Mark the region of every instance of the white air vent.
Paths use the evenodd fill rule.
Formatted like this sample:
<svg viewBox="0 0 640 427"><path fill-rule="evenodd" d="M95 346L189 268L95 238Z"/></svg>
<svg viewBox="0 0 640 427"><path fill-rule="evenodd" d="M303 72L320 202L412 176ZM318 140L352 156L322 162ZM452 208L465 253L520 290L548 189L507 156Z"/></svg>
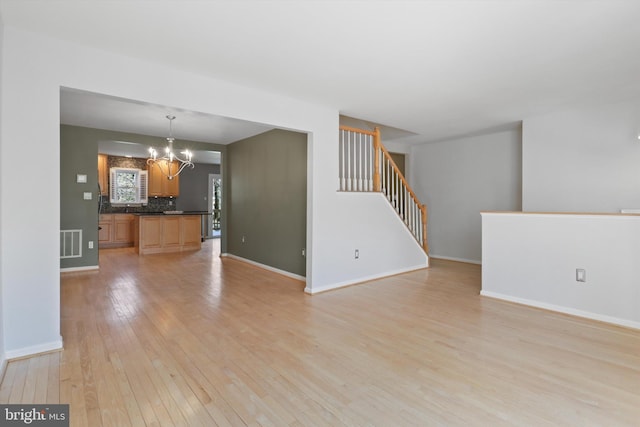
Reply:
<svg viewBox="0 0 640 427"><path fill-rule="evenodd" d="M60 230L60 259L71 258L78 258L82 257L82 229L78 229L74 230Z"/></svg>

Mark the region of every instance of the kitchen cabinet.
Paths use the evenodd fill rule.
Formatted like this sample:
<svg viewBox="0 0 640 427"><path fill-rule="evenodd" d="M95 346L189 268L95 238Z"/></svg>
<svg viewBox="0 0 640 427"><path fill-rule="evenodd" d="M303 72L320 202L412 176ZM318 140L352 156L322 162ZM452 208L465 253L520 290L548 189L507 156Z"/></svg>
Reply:
<svg viewBox="0 0 640 427"><path fill-rule="evenodd" d="M147 251L151 252L162 247L162 234L163 218L160 216L147 216L143 217L135 218L134 233L134 245L138 253L142 253L142 251Z"/></svg>
<svg viewBox="0 0 640 427"><path fill-rule="evenodd" d="M134 222L134 243L137 253L142 254L177 252L188 250L199 250L201 247L201 219L200 215L140 215L135 217Z"/></svg>
<svg viewBox="0 0 640 427"><path fill-rule="evenodd" d="M183 246L186 247L200 248L202 240L202 229L201 216L192 215L183 217Z"/></svg>
<svg viewBox="0 0 640 427"><path fill-rule="evenodd" d="M130 214L115 214L114 217L114 228L113 226L114 243L126 243L128 246L133 244L132 225L134 216Z"/></svg>
<svg viewBox="0 0 640 427"><path fill-rule="evenodd" d="M167 168L168 163L170 174L176 173L179 168L178 162L170 162L163 160L148 166L148 197L179 197L179 176L175 176L173 179L169 179L160 169L161 166L166 172Z"/></svg>
<svg viewBox="0 0 640 427"><path fill-rule="evenodd" d="M134 215L130 214L102 214L99 218L99 239L98 237L99 248L108 248L133 246L134 241L133 236L133 225Z"/></svg>
<svg viewBox="0 0 640 427"><path fill-rule="evenodd" d="M181 227L183 222L183 218L181 217L172 216L172 217L163 218L162 235L162 246L165 248L178 247L181 243Z"/></svg>
<svg viewBox="0 0 640 427"><path fill-rule="evenodd" d="M109 195L108 178L109 173L108 162L108 156L105 154L98 154L98 181L100 189L101 195L107 196Z"/></svg>
<svg viewBox="0 0 640 427"><path fill-rule="evenodd" d="M103 247L105 243L106 244L112 243L112 235L113 215L108 214L104 214L99 216L99 222L98 224L99 228L98 237L98 241L99 247Z"/></svg>

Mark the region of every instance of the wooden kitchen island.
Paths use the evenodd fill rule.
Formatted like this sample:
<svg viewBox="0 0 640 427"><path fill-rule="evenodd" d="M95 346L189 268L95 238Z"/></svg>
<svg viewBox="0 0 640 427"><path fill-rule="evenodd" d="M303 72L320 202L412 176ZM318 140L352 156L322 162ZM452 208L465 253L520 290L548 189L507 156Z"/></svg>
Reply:
<svg viewBox="0 0 640 427"><path fill-rule="evenodd" d="M135 214L133 230L134 244L137 253L141 255L147 254L177 252L201 249L201 239L202 235L201 224L201 213L168 214L158 213L153 213L149 214Z"/></svg>

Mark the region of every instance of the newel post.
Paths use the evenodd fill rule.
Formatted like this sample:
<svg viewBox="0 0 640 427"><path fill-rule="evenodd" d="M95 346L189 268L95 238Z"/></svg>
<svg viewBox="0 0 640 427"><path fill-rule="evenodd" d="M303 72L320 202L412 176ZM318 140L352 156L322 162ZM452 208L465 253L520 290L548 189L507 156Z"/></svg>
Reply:
<svg viewBox="0 0 640 427"><path fill-rule="evenodd" d="M375 126L373 139L374 161L373 188L373 190L377 192L381 191L380 166L381 157L380 148L381 143L380 130L377 126L376 128Z"/></svg>
<svg viewBox="0 0 640 427"><path fill-rule="evenodd" d="M420 205L421 214L422 226L422 245L425 252L425 253L429 254L429 249L427 237L427 210L426 205L422 204L424 205Z"/></svg>

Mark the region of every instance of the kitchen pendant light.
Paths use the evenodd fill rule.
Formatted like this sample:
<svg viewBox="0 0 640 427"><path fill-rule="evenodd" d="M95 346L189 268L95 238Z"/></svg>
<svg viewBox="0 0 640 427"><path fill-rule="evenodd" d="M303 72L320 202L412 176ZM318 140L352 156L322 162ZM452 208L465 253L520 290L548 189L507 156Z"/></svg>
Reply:
<svg viewBox="0 0 640 427"><path fill-rule="evenodd" d="M150 157L147 161L147 165L156 165L164 176L165 176L170 180L178 175L187 167L194 168L195 166L192 160L193 153L191 151L187 150L180 152L184 157L182 158L173 152L173 143L175 139L172 134L172 122L176 117L172 115L167 115L166 117L169 121L169 135L166 139L167 143L163 157L158 157L158 153L155 148L149 147Z"/></svg>

